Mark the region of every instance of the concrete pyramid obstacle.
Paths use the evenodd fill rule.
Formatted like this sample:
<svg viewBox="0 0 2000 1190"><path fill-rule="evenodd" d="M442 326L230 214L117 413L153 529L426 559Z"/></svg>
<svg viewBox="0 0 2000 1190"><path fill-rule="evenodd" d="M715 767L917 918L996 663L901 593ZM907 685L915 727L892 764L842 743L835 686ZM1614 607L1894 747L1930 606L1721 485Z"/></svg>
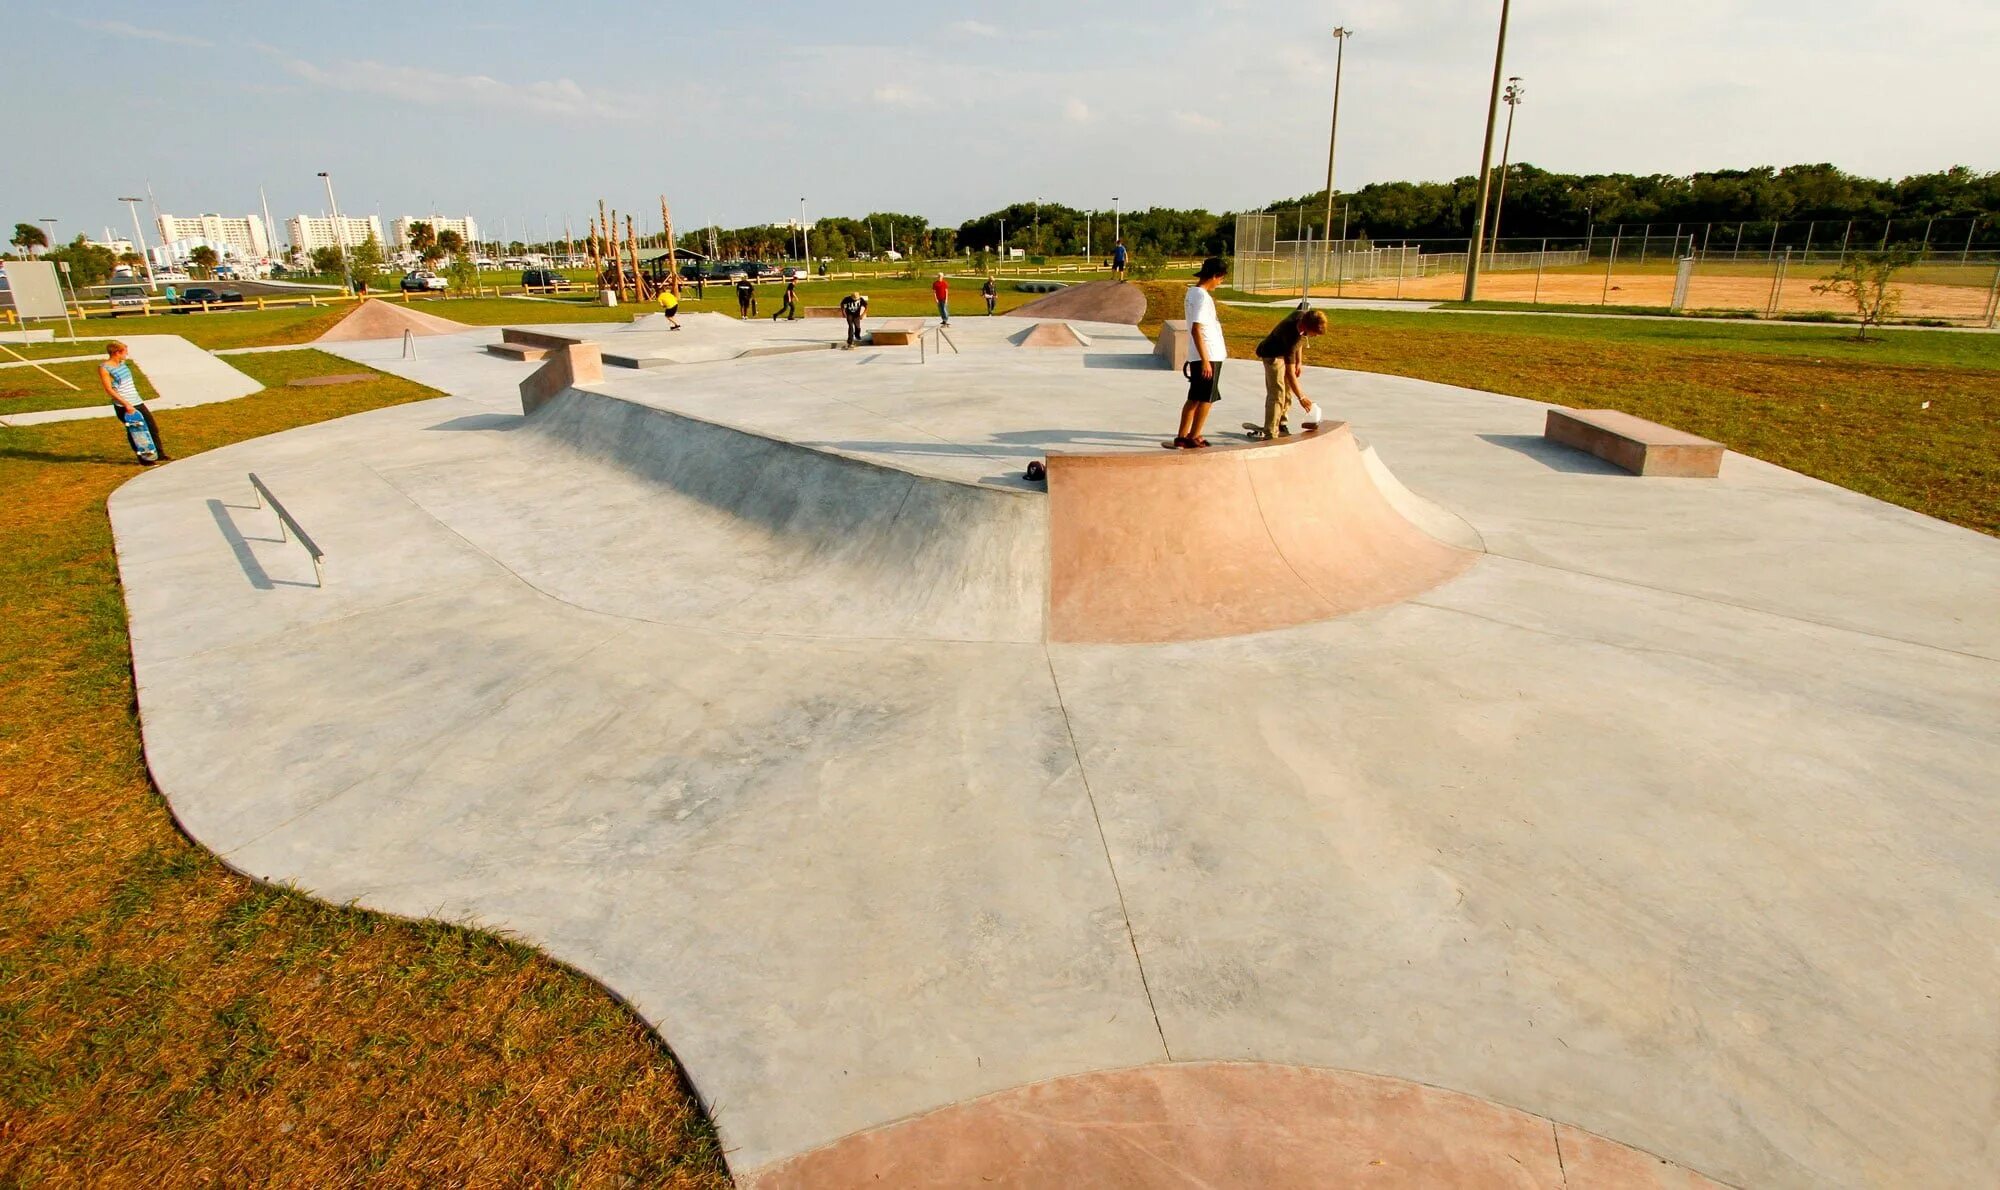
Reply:
<svg viewBox="0 0 2000 1190"><path fill-rule="evenodd" d="M314 341L329 342L400 338L406 331L418 336L433 336L460 333L474 328L455 321L377 299L366 299Z"/></svg>
<svg viewBox="0 0 2000 1190"><path fill-rule="evenodd" d="M1066 323L1058 322L1043 322L1009 338L1017 347L1032 348L1066 348L1087 346L1090 341Z"/></svg>

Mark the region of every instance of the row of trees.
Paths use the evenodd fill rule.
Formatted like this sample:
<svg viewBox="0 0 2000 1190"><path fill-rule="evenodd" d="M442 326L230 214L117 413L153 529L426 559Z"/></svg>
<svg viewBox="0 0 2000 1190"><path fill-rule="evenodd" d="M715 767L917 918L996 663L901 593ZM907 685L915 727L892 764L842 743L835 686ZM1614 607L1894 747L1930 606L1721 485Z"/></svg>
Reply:
<svg viewBox="0 0 2000 1190"><path fill-rule="evenodd" d="M2000 243L2000 172L1981 173L1962 167L1890 181L1855 176L1828 164L1713 171L1688 175L1562 174L1520 163L1509 166L1500 218L1504 235L1530 237L1577 237L1589 226L1660 224L1744 226L1856 221L1881 230L1898 223L1913 234L1934 220L1953 222L1963 237L1976 219L1992 224L1990 240ZM1450 182L1378 183L1335 196L1335 236L1344 212L1349 237L1424 239L1469 236L1478 193L1477 177L1469 174ZM1325 236L1326 191L1322 190L1263 208L1280 216L1280 237L1293 238L1303 226Z"/></svg>

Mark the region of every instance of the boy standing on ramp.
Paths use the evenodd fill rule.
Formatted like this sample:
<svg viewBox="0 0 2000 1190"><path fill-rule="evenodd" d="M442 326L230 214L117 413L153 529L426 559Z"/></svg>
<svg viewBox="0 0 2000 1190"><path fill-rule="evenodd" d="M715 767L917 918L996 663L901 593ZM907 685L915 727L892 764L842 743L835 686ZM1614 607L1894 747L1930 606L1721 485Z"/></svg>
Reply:
<svg viewBox="0 0 2000 1190"><path fill-rule="evenodd" d="M1256 353L1263 366L1265 383L1265 408L1261 438L1272 439L1291 434L1286 420L1294 395L1298 398L1303 409L1318 420L1315 404L1303 393L1299 383L1302 372L1303 339L1323 334L1326 326L1325 314L1309 309L1290 314L1275 327L1256 348Z"/></svg>
<svg viewBox="0 0 2000 1190"><path fill-rule="evenodd" d="M948 326L950 319L948 304L950 291L948 282L944 274L941 272L936 275L932 288L942 325Z"/></svg>
<svg viewBox="0 0 2000 1190"><path fill-rule="evenodd" d="M1122 283L1126 280L1126 273L1128 257L1127 250L1121 238L1116 241L1112 258L1112 267L1118 281Z"/></svg>
<svg viewBox="0 0 2000 1190"><path fill-rule="evenodd" d="M1185 449L1206 447L1210 444L1201 435L1213 404L1219 400L1219 376L1226 349L1212 292L1227 275L1227 267L1220 257L1208 257L1201 266L1195 284L1188 289L1184 304L1184 314L1190 325L1191 345L1194 356L1187 365L1189 389L1172 446Z"/></svg>
<svg viewBox="0 0 2000 1190"><path fill-rule="evenodd" d="M846 320L847 336L846 344L850 347L857 346L861 343L861 328L868 302L866 296L856 292L852 292L841 300L840 307Z"/></svg>

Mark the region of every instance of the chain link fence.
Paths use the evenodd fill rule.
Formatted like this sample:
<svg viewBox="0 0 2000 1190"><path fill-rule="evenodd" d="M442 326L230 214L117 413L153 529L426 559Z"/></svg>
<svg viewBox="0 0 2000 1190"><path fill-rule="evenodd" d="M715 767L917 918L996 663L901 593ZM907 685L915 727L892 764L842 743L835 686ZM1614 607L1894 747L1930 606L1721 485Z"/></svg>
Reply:
<svg viewBox="0 0 2000 1190"><path fill-rule="evenodd" d="M1744 225L1613 227L1608 236L1503 239L1481 254L1478 298L1490 302L1820 319L1855 316L1854 299L1826 288L1834 273L1861 253L1879 250L1885 242L1909 250L1916 259L1895 273L1889 285L1896 319L1970 326L2000 325L2000 250L1963 242L1942 249L1873 233L1865 241L1844 224L1829 238L1824 225ZM1231 284L1242 291L1280 297L1311 296L1455 301L1462 298L1469 252L1467 240L1277 240L1275 215L1239 215L1236 260Z"/></svg>

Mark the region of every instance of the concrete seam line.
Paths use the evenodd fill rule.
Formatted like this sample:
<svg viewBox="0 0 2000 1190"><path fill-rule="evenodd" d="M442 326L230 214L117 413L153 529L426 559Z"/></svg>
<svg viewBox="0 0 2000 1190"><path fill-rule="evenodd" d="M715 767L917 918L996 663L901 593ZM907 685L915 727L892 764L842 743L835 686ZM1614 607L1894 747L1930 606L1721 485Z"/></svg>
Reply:
<svg viewBox="0 0 2000 1190"><path fill-rule="evenodd" d="M1850 633L1889 643L1990 663L2000 663L2000 658L1887 634L1849 625L1843 625L1714 596L1654 585L1638 581L1490 550L1487 555L1527 565L1588 579L1703 603L1711 604L1838 632Z"/></svg>
<svg viewBox="0 0 2000 1190"><path fill-rule="evenodd" d="M1044 655L1052 685L1078 767L1080 779L1084 787L1123 919L1141 983L1167 1061L1174 1061L1159 1016L1122 888L1109 847L1096 800L1091 786L1051 655L1044 643Z"/></svg>

